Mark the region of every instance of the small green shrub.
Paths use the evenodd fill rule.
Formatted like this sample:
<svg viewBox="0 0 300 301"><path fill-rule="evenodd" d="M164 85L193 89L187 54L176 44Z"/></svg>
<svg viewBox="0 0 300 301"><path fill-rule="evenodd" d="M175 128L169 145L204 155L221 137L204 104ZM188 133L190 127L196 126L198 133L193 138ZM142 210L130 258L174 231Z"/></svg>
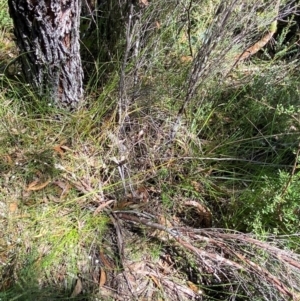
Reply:
<svg viewBox="0 0 300 301"><path fill-rule="evenodd" d="M240 209L237 220L237 227L250 232L250 231L259 234L267 233L282 234L291 234L297 232L299 227L300 203L299 205L300 193L300 185L299 187L300 174L296 173L293 175L286 171L280 170L276 175L265 175L259 178L253 187L244 192L240 197L238 202Z"/></svg>

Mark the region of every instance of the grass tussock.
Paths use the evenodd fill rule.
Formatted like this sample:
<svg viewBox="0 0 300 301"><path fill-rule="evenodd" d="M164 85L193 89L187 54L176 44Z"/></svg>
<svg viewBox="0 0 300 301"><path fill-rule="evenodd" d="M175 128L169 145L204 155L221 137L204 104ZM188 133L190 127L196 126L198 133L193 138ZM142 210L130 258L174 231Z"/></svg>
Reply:
<svg viewBox="0 0 300 301"><path fill-rule="evenodd" d="M1 65L0 122L0 222L0 300L298 300L300 283L299 248L299 111L299 51L295 37L299 6L296 2L252 1L163 1L141 1L137 4L110 1L88 8L82 18L82 54L86 76L86 96L81 106L73 113L56 108L45 99L38 99L19 73L18 58L12 62L7 57ZM245 60L238 59L268 33L275 21L277 29L268 44ZM5 35L12 30L11 23L1 24L1 56Z"/></svg>

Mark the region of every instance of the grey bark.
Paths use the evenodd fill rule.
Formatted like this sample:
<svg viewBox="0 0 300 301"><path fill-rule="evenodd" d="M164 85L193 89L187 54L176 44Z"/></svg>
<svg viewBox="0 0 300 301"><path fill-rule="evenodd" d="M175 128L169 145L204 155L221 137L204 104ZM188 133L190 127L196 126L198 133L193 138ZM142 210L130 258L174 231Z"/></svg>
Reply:
<svg viewBox="0 0 300 301"><path fill-rule="evenodd" d="M58 106L72 109L75 108L82 97L83 91L82 83L83 75L80 53L79 36L79 26L80 18L81 0L8 0L9 8L11 17L14 23L14 30L17 44L21 53L22 69L26 79L34 88L40 97L47 97Z"/></svg>

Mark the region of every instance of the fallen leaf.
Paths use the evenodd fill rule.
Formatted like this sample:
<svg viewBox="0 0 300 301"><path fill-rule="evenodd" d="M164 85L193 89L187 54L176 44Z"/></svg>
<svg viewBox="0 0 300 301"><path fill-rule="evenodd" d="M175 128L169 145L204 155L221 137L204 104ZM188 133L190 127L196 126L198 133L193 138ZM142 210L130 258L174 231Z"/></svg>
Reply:
<svg viewBox="0 0 300 301"><path fill-rule="evenodd" d="M35 180L29 184L28 185L27 189L25 190L29 191L32 187L36 186L39 181L40 180Z"/></svg>
<svg viewBox="0 0 300 301"><path fill-rule="evenodd" d="M49 178L47 181L39 184L39 180L36 180L30 183L26 189L26 191L35 191L40 190L46 187L51 181Z"/></svg>
<svg viewBox="0 0 300 301"><path fill-rule="evenodd" d="M62 190L61 192L60 199L64 198L68 193L71 187L71 186L68 182L64 182L59 180L56 181L52 183L56 185Z"/></svg>
<svg viewBox="0 0 300 301"><path fill-rule="evenodd" d="M61 145L60 148L66 151L72 151L72 149L65 145Z"/></svg>
<svg viewBox="0 0 300 301"><path fill-rule="evenodd" d="M72 293L70 297L72 298L77 296L81 293L83 288L81 279L79 277L76 282L76 284Z"/></svg>
<svg viewBox="0 0 300 301"><path fill-rule="evenodd" d="M105 273L104 269L100 268L100 275L99 286L101 287L105 284L107 279L106 277L106 273Z"/></svg>
<svg viewBox="0 0 300 301"><path fill-rule="evenodd" d="M197 286L197 285L190 281L187 281L187 283L190 289L194 291L196 293L198 293L199 289Z"/></svg>
<svg viewBox="0 0 300 301"><path fill-rule="evenodd" d="M117 201L113 200L109 200L99 205L95 210L93 214L94 216L101 212L103 209L107 207L111 204Z"/></svg>
<svg viewBox="0 0 300 301"><path fill-rule="evenodd" d="M111 270L115 267L109 262L109 261L104 254L105 253L101 250L100 249L99 256L100 258L102 263L105 267L106 269Z"/></svg>
<svg viewBox="0 0 300 301"><path fill-rule="evenodd" d="M64 156L64 151L61 146L62 145L57 145L53 147L53 150L56 152L62 157Z"/></svg>
<svg viewBox="0 0 300 301"><path fill-rule="evenodd" d="M160 288L161 287L160 283L157 278L153 275L150 274L150 277L151 279L154 283L156 287Z"/></svg>
<svg viewBox="0 0 300 301"><path fill-rule="evenodd" d="M12 202L14 203L10 203L9 206L9 212L14 213L18 208L18 206L16 202Z"/></svg>

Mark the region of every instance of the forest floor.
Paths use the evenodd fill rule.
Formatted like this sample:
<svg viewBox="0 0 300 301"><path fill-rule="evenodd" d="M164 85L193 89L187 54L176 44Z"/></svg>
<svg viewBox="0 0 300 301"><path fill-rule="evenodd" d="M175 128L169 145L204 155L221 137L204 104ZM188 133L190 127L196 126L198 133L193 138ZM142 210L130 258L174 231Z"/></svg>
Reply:
<svg viewBox="0 0 300 301"><path fill-rule="evenodd" d="M188 74L197 75L197 61L202 59L191 42L193 37L188 26L177 27L184 19L182 14L199 21L191 30L198 38L212 21L214 11L201 13L196 3L192 18L186 5L178 6L171 2L159 8L142 0L145 7L142 15L153 28L145 30L148 39L140 56L124 64L118 50L125 45L116 43L115 56L103 50L96 59L90 47L94 40L94 35L82 40L82 54L86 77L86 95L83 104L73 113L55 107L46 99L39 99L22 78L18 54L12 39L12 23L0 24L0 225L0 300L212 300L300 300L299 215L300 188L298 171L300 122L299 89L299 48L294 40L285 45L283 30L274 36L275 46L262 49L253 57L240 64L234 64L241 51L234 46L221 60L218 55L229 46L225 42L216 48L208 49L208 72L201 73L204 80L182 111L183 102L192 84ZM129 100L126 120L119 120L120 101ZM181 123L173 137L174 125L179 118Z"/></svg>

